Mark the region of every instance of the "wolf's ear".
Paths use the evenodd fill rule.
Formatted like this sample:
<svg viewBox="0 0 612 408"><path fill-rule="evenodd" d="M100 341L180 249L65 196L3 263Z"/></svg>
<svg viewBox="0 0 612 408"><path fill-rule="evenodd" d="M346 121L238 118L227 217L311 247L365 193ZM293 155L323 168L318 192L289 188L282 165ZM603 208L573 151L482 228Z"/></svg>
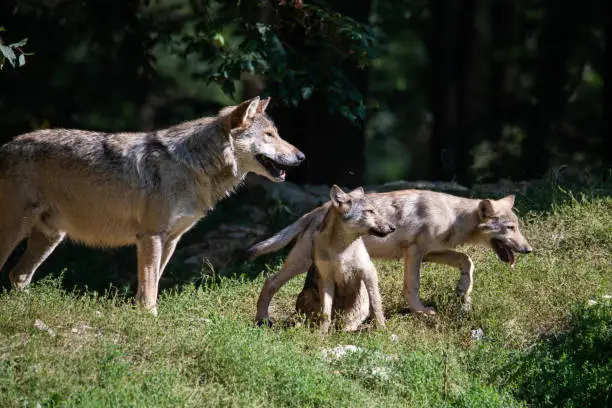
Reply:
<svg viewBox="0 0 612 408"><path fill-rule="evenodd" d="M228 126L230 130L241 127L247 127L249 123L255 116L258 110L258 107L261 99L257 96L257 97L251 99L243 102L235 107L228 115Z"/></svg>
<svg viewBox="0 0 612 408"><path fill-rule="evenodd" d="M361 186L356 188L347 194L351 195L353 197L358 198L363 197L365 194L363 187L362 188Z"/></svg>
<svg viewBox="0 0 612 408"><path fill-rule="evenodd" d="M346 193L336 185L333 185L330 192L330 196L333 205L341 214L346 215L350 211L352 204L350 195Z"/></svg>
<svg viewBox="0 0 612 408"><path fill-rule="evenodd" d="M270 102L271 98L269 96L268 98L260 100L259 104L257 108L257 112L260 113L264 113Z"/></svg>
<svg viewBox="0 0 612 408"><path fill-rule="evenodd" d="M341 188L334 184L331 188L330 193L330 197L334 206L338 207L342 204L343 204L347 203L350 199L348 195Z"/></svg>
<svg viewBox="0 0 612 408"><path fill-rule="evenodd" d="M513 208L515 201L515 195L509 195L497 201L501 203L506 206L509 208Z"/></svg>
<svg viewBox="0 0 612 408"><path fill-rule="evenodd" d="M492 201L488 199L484 199L479 202L478 208L479 214L480 219L484 220L485 219L492 218L495 214Z"/></svg>

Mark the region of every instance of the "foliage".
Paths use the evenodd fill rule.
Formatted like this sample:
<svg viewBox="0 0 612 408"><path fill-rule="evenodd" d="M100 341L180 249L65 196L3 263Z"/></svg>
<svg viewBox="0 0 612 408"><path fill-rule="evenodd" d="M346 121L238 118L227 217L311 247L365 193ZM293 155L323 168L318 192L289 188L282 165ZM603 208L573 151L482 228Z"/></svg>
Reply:
<svg viewBox="0 0 612 408"><path fill-rule="evenodd" d="M201 72L196 72L196 76L221 85L224 92L234 97L236 89L236 84L245 74L263 76L266 86L263 95L270 95L291 106L296 106L316 92L324 92L330 111L337 111L353 121L363 121L365 117L365 106L362 94L345 74L346 66L357 65L361 70L370 65L374 57L375 41L371 28L316 2L307 2L301 7L295 7L290 4L280 5L276 2L247 1L227 2L206 1L200 2L196 10L193 29L184 33L172 42L185 58L191 55L206 62L208 67Z"/></svg>
<svg viewBox="0 0 612 408"><path fill-rule="evenodd" d="M26 55L33 55L24 52L23 48L27 43L28 39L25 38L15 43L4 45L1 36L0 38L0 70L2 70L7 60L8 60L12 67L25 65L26 61ZM5 28L2 26L0 26L0 32L4 32Z"/></svg>
<svg viewBox="0 0 612 408"><path fill-rule="evenodd" d="M589 306L583 305L574 311L569 324L571 330L567 333L561 333L539 342L528 352L510 359L509 363L514 373L509 381L517 386L516 394L533 405L555 407L587 406L598 407L610 406L612 402L612 385L609 380L612 376L612 300L599 298L592 301L593 305Z"/></svg>
<svg viewBox="0 0 612 408"><path fill-rule="evenodd" d="M542 176L549 168L572 163L587 166L611 164L605 129L607 118L602 108L605 73L605 40L606 14L602 12L605 2L598 0L576 9L566 3L536 1L481 3L458 1L445 7L440 3L417 0L387 0L378 2L373 14L372 24L380 44L370 86L370 104L379 106L367 124L369 137L368 162L369 182L375 183L397 178L455 179L464 184L500 178L527 179Z"/></svg>
<svg viewBox="0 0 612 408"><path fill-rule="evenodd" d="M37 50L36 61L16 70L4 70L0 77L3 141L23 132L43 127L75 127L102 130L152 129L208 114L249 94L271 95L275 103L271 107L284 134L319 162L294 173L306 184L306 172L319 182L377 183L397 179L455 179L464 184L497 178L528 179L540 177L549 169L564 164L609 166L612 148L605 136L610 116L604 113L605 51L605 2L597 0L576 9L567 3L537 1L481 3L459 0L445 8L424 0L396 0L349 2L342 0L283 1L279 0L133 0L106 2L73 0L28 2L9 0L0 3L3 26L18 39L28 36L28 46ZM324 145L341 152L355 146L354 155L321 155L313 151ZM337 125L337 115L360 125L355 132ZM326 123L322 132L306 127L302 121ZM17 60L8 59L19 66L19 52L11 48ZM362 172L362 151L366 157L366 172Z"/></svg>

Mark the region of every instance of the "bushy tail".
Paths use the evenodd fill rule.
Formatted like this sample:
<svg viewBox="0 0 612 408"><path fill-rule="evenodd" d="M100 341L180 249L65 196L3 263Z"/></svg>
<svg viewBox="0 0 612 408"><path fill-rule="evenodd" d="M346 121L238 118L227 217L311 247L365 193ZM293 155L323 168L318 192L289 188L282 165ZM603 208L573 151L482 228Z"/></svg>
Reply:
<svg viewBox="0 0 612 408"><path fill-rule="evenodd" d="M247 251L247 256L249 259L253 259L259 256L277 251L289 244L294 238L308 228L311 223L320 213L323 207L318 207L318 208L304 215L292 224L286 227L273 236L250 247Z"/></svg>

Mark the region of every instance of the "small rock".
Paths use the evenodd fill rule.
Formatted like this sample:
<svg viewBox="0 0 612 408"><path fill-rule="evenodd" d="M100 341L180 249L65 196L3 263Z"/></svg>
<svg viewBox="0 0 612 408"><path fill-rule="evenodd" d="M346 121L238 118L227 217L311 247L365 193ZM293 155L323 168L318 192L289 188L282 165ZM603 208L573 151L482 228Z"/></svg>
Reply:
<svg viewBox="0 0 612 408"><path fill-rule="evenodd" d="M94 312L95 316L99 317L103 317L105 315L100 311L97 310Z"/></svg>
<svg viewBox="0 0 612 408"><path fill-rule="evenodd" d="M391 337L391 341L393 342L397 342L399 340L399 336L395 334L392 334Z"/></svg>
<svg viewBox="0 0 612 408"><path fill-rule="evenodd" d="M556 242L557 242L561 241L565 239L565 235L564 235L561 233L556 233L552 235L552 240Z"/></svg>
<svg viewBox="0 0 612 408"><path fill-rule="evenodd" d="M484 333L483 329L479 328L476 328L478 329L471 330L471 338L476 341L479 341L484 339Z"/></svg>
<svg viewBox="0 0 612 408"><path fill-rule="evenodd" d="M53 337L57 336L56 335L55 331L48 326L42 321L40 319L36 319L34 325L36 328L42 331L46 331L47 333Z"/></svg>
<svg viewBox="0 0 612 408"><path fill-rule="evenodd" d="M374 367L371 372L372 376L376 377L383 380L388 380L390 376L390 371L388 367Z"/></svg>
<svg viewBox="0 0 612 408"><path fill-rule="evenodd" d="M332 349L322 349L321 353L324 360L335 359L342 357L348 353L361 352L365 350L361 348L353 345L339 345Z"/></svg>
<svg viewBox="0 0 612 408"><path fill-rule="evenodd" d="M612 295L603 295L602 298L607 300L612 299Z"/></svg>
<svg viewBox="0 0 612 408"><path fill-rule="evenodd" d="M589 299L587 302L588 306L593 306L597 304L598 302L592 299Z"/></svg>

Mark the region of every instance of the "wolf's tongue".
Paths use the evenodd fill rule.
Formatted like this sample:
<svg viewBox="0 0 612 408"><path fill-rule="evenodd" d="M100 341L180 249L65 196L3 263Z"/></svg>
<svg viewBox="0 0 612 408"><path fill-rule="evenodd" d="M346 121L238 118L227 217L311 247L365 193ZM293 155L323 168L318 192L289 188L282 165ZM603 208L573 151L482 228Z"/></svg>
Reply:
<svg viewBox="0 0 612 408"><path fill-rule="evenodd" d="M510 267L513 269L515 268L515 260L514 255L512 251L508 249L507 251L509 260Z"/></svg>
<svg viewBox="0 0 612 408"><path fill-rule="evenodd" d="M286 176L286 172L285 170L281 170L280 173L279 177L283 180L284 180Z"/></svg>

